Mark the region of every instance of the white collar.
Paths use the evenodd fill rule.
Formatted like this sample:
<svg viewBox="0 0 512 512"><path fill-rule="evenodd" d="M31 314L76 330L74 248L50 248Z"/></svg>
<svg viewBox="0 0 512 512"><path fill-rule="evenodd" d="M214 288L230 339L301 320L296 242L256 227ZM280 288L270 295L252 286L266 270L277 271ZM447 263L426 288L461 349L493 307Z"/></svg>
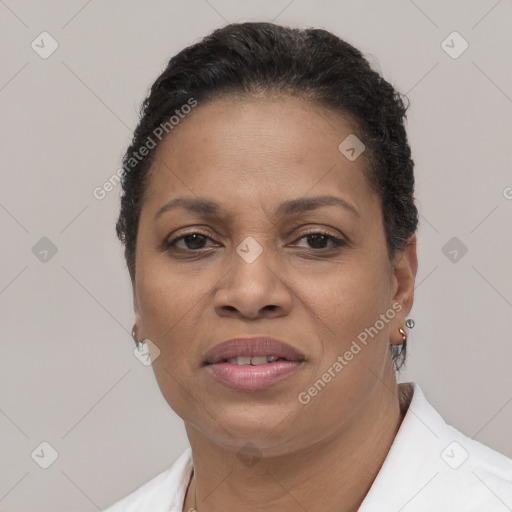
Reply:
<svg viewBox="0 0 512 512"><path fill-rule="evenodd" d="M418 383L411 383L414 391L409 407L386 458L358 512L407 511L424 512L510 511L512 506L512 460L467 436L447 423L428 401Z"/></svg>

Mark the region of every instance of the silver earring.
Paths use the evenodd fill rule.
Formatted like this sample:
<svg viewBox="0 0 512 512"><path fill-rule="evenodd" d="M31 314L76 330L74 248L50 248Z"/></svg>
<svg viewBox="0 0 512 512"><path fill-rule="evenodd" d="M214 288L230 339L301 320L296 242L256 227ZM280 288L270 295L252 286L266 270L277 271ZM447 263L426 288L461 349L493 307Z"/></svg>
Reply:
<svg viewBox="0 0 512 512"><path fill-rule="evenodd" d="M144 344L144 341L139 341L136 336L135 329L135 324L132 329L132 333L131 334L136 346L136 348L140 349L140 345Z"/></svg>

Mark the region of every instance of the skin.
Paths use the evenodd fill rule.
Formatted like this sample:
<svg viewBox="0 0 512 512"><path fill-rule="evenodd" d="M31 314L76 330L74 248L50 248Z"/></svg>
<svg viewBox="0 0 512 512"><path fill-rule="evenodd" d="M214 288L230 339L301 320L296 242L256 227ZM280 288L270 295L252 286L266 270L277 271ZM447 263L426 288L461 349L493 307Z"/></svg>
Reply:
<svg viewBox="0 0 512 512"><path fill-rule="evenodd" d="M321 510L325 512L356 511L378 473L402 420L388 344L402 343L400 331L411 308L417 267L415 235L391 263L387 256L380 201L363 175L364 157L351 162L340 153L337 146L355 129L338 113L299 98L285 96L270 98L227 98L197 106L162 142L156 153L140 216L133 293L137 338L149 338L161 352L152 365L164 399L184 421L193 453L194 471L183 506L184 512L195 506L200 512ZM201 365L208 350L228 338L256 334L273 336L295 346L307 358L297 372L262 391L233 390L216 380ZM366 328L372 326L395 302L403 307L306 406L298 401L298 393L308 390ZM352 204L360 214L332 205L280 218L274 216L275 209L285 200L333 195ZM213 217L176 207L154 220L158 208L177 196L212 199L223 209L224 217ZM250 265L236 253L236 247L249 235L261 245L263 253ZM158 249L166 239L198 231L208 237L197 245L182 239L166 252ZM325 231L346 241L346 245L336 249L329 238L315 246L305 234ZM240 455L249 441L259 452L250 465Z"/></svg>

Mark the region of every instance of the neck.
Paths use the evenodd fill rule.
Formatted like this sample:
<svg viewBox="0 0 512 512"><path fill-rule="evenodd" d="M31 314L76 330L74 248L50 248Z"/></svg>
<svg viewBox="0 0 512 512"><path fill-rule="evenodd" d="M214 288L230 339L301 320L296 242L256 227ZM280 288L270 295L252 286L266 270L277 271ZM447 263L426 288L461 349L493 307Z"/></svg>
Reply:
<svg viewBox="0 0 512 512"><path fill-rule="evenodd" d="M262 457L255 465L247 465L237 457L236 452L212 442L187 422L186 427L192 450L194 465L194 473L186 495L183 510L195 509L199 512L232 512L242 510L249 512L294 512L298 509L317 510L321 508L323 512L356 512L369 490L385 459L402 421L405 410L401 408L396 380L393 386L377 386L377 390L354 421L331 437L318 443L278 457Z"/></svg>

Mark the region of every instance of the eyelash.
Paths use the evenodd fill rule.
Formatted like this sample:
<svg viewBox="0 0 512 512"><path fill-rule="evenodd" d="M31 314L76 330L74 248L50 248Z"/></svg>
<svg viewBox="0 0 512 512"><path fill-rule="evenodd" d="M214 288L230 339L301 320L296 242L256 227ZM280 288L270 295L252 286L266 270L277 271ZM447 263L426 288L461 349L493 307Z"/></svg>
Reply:
<svg viewBox="0 0 512 512"><path fill-rule="evenodd" d="M317 252L328 251L345 246L347 242L327 231L319 230L312 230L301 235L296 241L301 240L309 236L316 235L320 235L329 239L332 243L331 247L321 248L320 249L310 248L311 251ZM164 241L160 249L164 252L169 250L175 246L177 242L190 236L196 234L201 235L208 239L213 240L207 233L197 230L182 234L177 237ZM209 248L193 249L189 249L175 248L181 252L198 253L206 250Z"/></svg>

